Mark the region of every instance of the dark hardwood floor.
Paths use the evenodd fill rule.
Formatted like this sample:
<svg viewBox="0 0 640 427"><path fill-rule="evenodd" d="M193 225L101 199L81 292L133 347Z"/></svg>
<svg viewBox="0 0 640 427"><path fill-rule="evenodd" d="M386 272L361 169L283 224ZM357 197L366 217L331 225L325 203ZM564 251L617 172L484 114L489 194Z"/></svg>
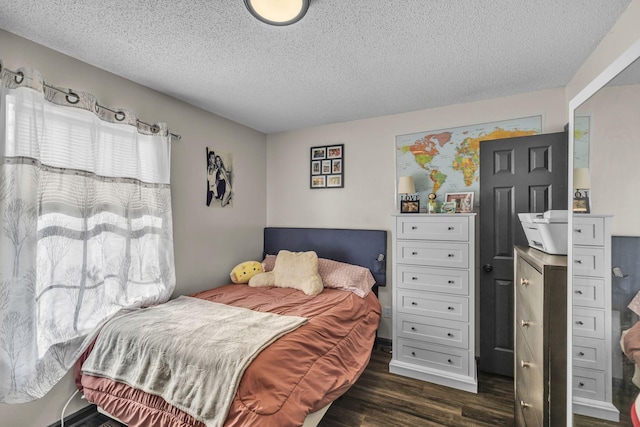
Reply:
<svg viewBox="0 0 640 427"><path fill-rule="evenodd" d="M513 383L510 377L492 376L480 373L478 394L469 393L389 373L389 364L391 357L388 347L380 347L374 350L368 367L353 387L338 400L334 402L318 427L376 427L441 426L513 426Z"/></svg>
<svg viewBox="0 0 640 427"><path fill-rule="evenodd" d="M500 427L513 425L513 378L490 375L480 371L478 395L396 375L389 373L388 365L391 358L389 347L379 347L373 351L371 362L356 384L344 395L334 402L318 427L386 427L431 426L485 426ZM633 400L640 390L631 383L633 372L633 364L624 361L624 378L614 386L613 402L620 410L620 423L605 421L589 417L574 415L574 427L624 427L631 426L629 409Z"/></svg>

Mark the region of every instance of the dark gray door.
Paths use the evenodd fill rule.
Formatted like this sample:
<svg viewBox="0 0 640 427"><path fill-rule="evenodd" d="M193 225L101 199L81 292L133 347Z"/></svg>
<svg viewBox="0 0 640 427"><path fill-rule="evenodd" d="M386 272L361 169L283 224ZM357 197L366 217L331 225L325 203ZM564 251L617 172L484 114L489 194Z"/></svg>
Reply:
<svg viewBox="0 0 640 427"><path fill-rule="evenodd" d="M480 143L480 263L480 351L479 370L513 377L513 337L514 331L513 318L513 286L514 268L513 245L527 245L527 240L517 215L521 212L542 212L553 209L567 209L567 153L568 141L566 132L486 141Z"/></svg>

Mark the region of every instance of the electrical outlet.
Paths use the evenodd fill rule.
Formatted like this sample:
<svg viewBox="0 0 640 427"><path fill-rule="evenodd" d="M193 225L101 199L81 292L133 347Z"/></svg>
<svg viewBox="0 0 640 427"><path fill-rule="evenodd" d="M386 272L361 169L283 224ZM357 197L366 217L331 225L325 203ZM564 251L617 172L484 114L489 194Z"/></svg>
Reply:
<svg viewBox="0 0 640 427"><path fill-rule="evenodd" d="M383 317L386 318L391 318L391 307L389 306L384 306L383 309Z"/></svg>

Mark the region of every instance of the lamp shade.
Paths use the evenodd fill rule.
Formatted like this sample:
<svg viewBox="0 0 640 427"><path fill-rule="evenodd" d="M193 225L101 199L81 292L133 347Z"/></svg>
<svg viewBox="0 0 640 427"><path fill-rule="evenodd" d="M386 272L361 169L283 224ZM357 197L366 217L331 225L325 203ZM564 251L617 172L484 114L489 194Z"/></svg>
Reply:
<svg viewBox="0 0 640 427"><path fill-rule="evenodd" d="M244 0L246 7L252 15L263 22L272 25L282 26L292 24L300 20L307 12L309 5L309 0Z"/></svg>
<svg viewBox="0 0 640 427"><path fill-rule="evenodd" d="M577 190L585 190L590 189L590 172L588 168L575 168L573 172L573 188Z"/></svg>
<svg viewBox="0 0 640 427"><path fill-rule="evenodd" d="M411 176L401 176L400 178L399 176L398 189L398 194L413 194L416 192L415 189L415 185L414 178Z"/></svg>

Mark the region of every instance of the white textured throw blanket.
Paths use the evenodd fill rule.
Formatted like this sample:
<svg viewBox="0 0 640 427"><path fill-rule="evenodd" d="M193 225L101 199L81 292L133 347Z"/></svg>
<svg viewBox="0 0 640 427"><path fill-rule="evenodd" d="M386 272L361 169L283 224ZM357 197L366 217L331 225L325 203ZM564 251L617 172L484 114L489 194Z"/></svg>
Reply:
<svg viewBox="0 0 640 427"><path fill-rule="evenodd" d="M83 365L83 371L89 374L111 378L152 394L159 395L168 402L211 427L222 427L244 371L261 350L283 335L307 322L307 318L258 312L190 297L181 296L164 304L134 312L108 322L103 328L89 357Z"/></svg>

